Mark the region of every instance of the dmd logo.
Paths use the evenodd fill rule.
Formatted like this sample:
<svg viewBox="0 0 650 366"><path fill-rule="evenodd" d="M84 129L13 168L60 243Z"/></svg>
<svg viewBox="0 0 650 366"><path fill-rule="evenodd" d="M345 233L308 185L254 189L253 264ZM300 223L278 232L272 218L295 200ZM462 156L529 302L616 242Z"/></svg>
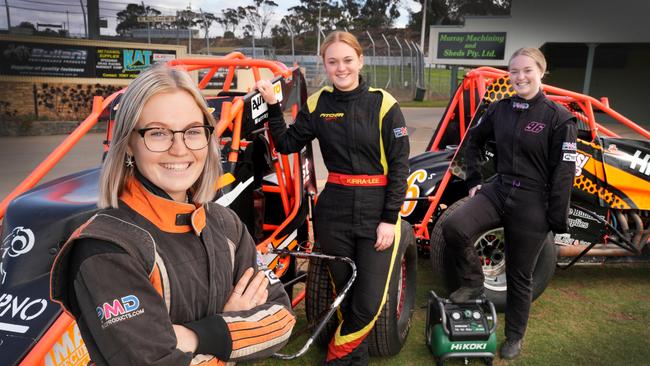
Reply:
<svg viewBox="0 0 650 366"><path fill-rule="evenodd" d="M106 302L96 308L97 314L102 323L102 329L119 322L125 320L138 316L144 313L144 309L139 309L140 307L139 299L133 295L128 295L118 299L114 299L111 303Z"/></svg>
<svg viewBox="0 0 650 366"><path fill-rule="evenodd" d="M488 344L484 343L473 343L471 344L452 344L451 346L451 350L454 351L476 350L486 350Z"/></svg>

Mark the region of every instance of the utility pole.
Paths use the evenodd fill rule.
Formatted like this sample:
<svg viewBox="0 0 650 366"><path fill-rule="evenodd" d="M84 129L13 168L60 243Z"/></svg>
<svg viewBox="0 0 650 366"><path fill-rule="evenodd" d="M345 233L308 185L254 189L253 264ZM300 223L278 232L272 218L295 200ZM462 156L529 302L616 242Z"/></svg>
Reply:
<svg viewBox="0 0 650 366"><path fill-rule="evenodd" d="M99 0L87 0L88 22L88 39L100 39L99 4Z"/></svg>
<svg viewBox="0 0 650 366"><path fill-rule="evenodd" d="M292 61L295 66L296 61L295 57L294 38L294 33L289 23L286 19L286 17L283 17L282 20L284 21L287 28L290 34L291 38L292 59Z"/></svg>
<svg viewBox="0 0 650 366"><path fill-rule="evenodd" d="M144 11L145 11L145 16L147 19L147 32L148 44L152 43L151 42L151 35L150 30L151 32L150 26L150 22L148 18L148 9L145 4L143 0L141 3Z"/></svg>
<svg viewBox="0 0 650 366"><path fill-rule="evenodd" d="M424 47L426 28L426 22L427 4L427 0L424 0L423 2L422 13L423 11L422 20L421 34L420 49L424 51Z"/></svg>
<svg viewBox="0 0 650 366"><path fill-rule="evenodd" d="M84 25L85 38L88 38L88 29L86 17L86 11L83 2L83 0L80 0L81 8L83 17Z"/></svg>
<svg viewBox="0 0 650 366"><path fill-rule="evenodd" d="M8 4L8 0L5 0L6 11L7 17L7 28L9 33L11 33L11 25L10 14L10 10Z"/></svg>
<svg viewBox="0 0 650 366"><path fill-rule="evenodd" d="M204 25L205 29L205 36L206 44L207 54L210 55L209 40L208 30L208 26L205 14L204 13L202 10L202 8L200 8L200 13L203 20Z"/></svg>
<svg viewBox="0 0 650 366"><path fill-rule="evenodd" d="M66 24L66 28L68 32L68 36L70 36L70 32L69 23L70 25L69 16L69 12L70 11L66 10L66 16L67 20Z"/></svg>

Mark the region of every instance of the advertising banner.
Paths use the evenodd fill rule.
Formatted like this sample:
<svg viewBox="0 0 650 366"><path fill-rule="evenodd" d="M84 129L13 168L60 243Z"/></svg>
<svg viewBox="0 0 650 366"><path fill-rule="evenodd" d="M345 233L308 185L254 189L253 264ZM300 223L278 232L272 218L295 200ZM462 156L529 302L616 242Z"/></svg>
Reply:
<svg viewBox="0 0 650 366"><path fill-rule="evenodd" d="M88 78L99 78L126 79L135 78L140 72L156 62L164 62L176 58L176 50L159 50L128 48L117 48L90 46L60 45L7 41L0 41L0 75L19 76L81 77Z"/></svg>

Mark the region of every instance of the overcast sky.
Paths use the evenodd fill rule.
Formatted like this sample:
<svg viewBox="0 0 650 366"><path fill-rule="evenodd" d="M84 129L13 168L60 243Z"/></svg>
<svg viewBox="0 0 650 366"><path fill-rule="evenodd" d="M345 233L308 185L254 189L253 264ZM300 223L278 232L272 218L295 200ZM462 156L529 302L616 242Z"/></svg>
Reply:
<svg viewBox="0 0 650 366"><path fill-rule="evenodd" d="M33 23L50 24L69 24L70 33L74 35L84 35L84 24L80 0L6 0L9 6L11 25L15 26L26 20ZM191 4L192 9L196 11L201 10L219 15L222 9L243 5L252 4L251 0L230 1L224 0L194 0L190 1L184 0L149 0L144 3L161 11L163 15L175 15L176 10L184 9ZM108 28L101 29L101 34L115 34L116 20L116 13L125 8L126 4L135 2L126 0L100 0L100 17L108 19ZM413 0L402 0L402 15L396 23L395 27L403 27L408 21L408 9L419 11L421 4ZM300 0L275 0L279 5L274 16L272 25L279 23L282 16L287 13L287 9L300 3ZM0 15L0 28L4 29L8 26L6 8ZM223 34L223 29L217 25L213 25L210 29L210 34L214 36ZM81 0L85 4L87 0Z"/></svg>

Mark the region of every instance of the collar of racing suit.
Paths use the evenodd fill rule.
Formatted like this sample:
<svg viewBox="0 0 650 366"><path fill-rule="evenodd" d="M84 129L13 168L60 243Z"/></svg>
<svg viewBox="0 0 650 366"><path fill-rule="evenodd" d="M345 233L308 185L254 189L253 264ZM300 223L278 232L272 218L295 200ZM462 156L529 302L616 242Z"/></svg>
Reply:
<svg viewBox="0 0 650 366"><path fill-rule="evenodd" d="M172 233L184 233L192 231L198 236L202 231L205 226L206 220L205 210L204 206L191 203L183 203L174 201L161 189L153 184L140 174L136 173L136 175L128 178L120 196L120 200L155 225L162 231Z"/></svg>
<svg viewBox="0 0 650 366"><path fill-rule="evenodd" d="M530 99L524 99L517 95L514 95L511 99L513 102L523 104L527 104L530 106L529 107L525 109L531 109L545 99L545 96L542 90L540 89L536 95Z"/></svg>
<svg viewBox="0 0 650 366"><path fill-rule="evenodd" d="M359 79L359 85L355 89L348 91L342 91L334 87L333 90L333 94L336 100L343 101L354 99L359 96L368 89L367 84L360 74Z"/></svg>

